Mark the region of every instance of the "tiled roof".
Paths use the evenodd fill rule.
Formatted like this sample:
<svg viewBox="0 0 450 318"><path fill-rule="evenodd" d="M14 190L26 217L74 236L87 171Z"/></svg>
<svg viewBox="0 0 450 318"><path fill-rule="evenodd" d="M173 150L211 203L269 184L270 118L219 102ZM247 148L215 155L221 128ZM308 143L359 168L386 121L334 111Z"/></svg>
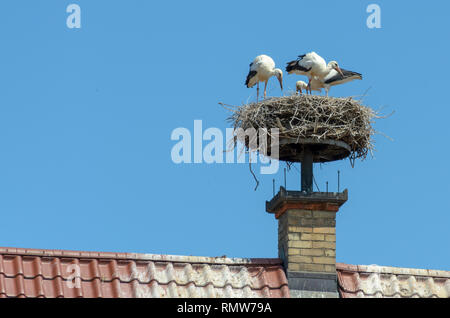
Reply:
<svg viewBox="0 0 450 318"><path fill-rule="evenodd" d="M374 266L360 266L341 264L337 264L339 289L341 297L348 298L450 298L450 272L446 271L426 270Z"/></svg>
<svg viewBox="0 0 450 318"><path fill-rule="evenodd" d="M106 297L110 298L123 297L188 297L248 298L289 297L288 283L280 259L240 259L193 257L121 253L101 253L8 248L0 248L0 298L9 297L69 297Z"/></svg>
<svg viewBox="0 0 450 318"><path fill-rule="evenodd" d="M0 298L9 297L40 297L44 298L63 297L104 297L108 298L127 297L186 297L249 298L290 297L287 279L280 260L276 259L237 259L122 253L104 253L6 248L0 248ZM374 266L361 266L337 264L339 294L344 298L396 297L450 298L450 272Z"/></svg>

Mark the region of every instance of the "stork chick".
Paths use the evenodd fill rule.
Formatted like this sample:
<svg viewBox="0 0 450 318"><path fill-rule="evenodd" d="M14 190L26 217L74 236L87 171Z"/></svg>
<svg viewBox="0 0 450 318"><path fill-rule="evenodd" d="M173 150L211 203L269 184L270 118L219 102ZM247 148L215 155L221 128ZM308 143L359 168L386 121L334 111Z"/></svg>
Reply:
<svg viewBox="0 0 450 318"><path fill-rule="evenodd" d="M321 92L321 88L310 86L312 87L308 87L308 85L306 82L302 81L298 81L296 84L296 88L297 96L300 92L300 95L303 95L303 91L306 91L307 94L310 91L316 91Z"/></svg>

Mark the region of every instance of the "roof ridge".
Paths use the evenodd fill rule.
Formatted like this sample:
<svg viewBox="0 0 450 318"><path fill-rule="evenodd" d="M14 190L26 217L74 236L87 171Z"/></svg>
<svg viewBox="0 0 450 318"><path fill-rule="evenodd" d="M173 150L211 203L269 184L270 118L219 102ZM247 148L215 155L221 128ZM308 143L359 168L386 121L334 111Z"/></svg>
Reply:
<svg viewBox="0 0 450 318"><path fill-rule="evenodd" d="M238 258L216 257L187 256L175 255L136 253L97 252L83 251L57 250L45 249L32 249L16 248L0 247L0 254L7 255L29 256L50 257L76 258L91 259L106 259L148 261L158 261L163 262L200 264L223 265L282 265L282 260L275 258Z"/></svg>
<svg viewBox="0 0 450 318"><path fill-rule="evenodd" d="M345 271L363 273L375 273L379 274L402 275L406 275L420 277L424 277L443 278L450 279L450 271L440 270L407 268L386 266L374 265L352 265L341 263L337 263L336 267L338 271Z"/></svg>

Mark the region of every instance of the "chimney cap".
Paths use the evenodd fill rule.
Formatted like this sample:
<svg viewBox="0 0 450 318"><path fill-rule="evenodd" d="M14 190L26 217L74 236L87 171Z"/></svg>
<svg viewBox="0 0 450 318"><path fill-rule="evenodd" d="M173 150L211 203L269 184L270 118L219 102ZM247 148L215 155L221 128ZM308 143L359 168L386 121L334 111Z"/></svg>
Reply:
<svg viewBox="0 0 450 318"><path fill-rule="evenodd" d="M296 204L296 203L300 205L305 204L331 204L336 205L338 208L348 201L348 190L346 189L341 193L323 192L319 192L307 193L300 191L288 191L282 186L279 193L270 201L266 201L266 211L271 214L279 213L281 208L287 203L292 204Z"/></svg>

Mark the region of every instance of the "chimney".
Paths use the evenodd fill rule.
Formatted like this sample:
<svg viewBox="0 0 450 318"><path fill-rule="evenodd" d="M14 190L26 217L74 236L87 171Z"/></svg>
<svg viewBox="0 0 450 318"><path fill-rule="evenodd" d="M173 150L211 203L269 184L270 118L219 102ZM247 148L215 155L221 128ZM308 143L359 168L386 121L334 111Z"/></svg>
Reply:
<svg viewBox="0 0 450 318"><path fill-rule="evenodd" d="M342 193L308 193L304 191L287 191L282 187L279 192L270 202L266 202L266 209L268 213L273 213L278 221L278 249L279 257L283 260L292 297L307 298L335 298L339 297L337 286L336 259L336 214L349 197L347 189Z"/></svg>

